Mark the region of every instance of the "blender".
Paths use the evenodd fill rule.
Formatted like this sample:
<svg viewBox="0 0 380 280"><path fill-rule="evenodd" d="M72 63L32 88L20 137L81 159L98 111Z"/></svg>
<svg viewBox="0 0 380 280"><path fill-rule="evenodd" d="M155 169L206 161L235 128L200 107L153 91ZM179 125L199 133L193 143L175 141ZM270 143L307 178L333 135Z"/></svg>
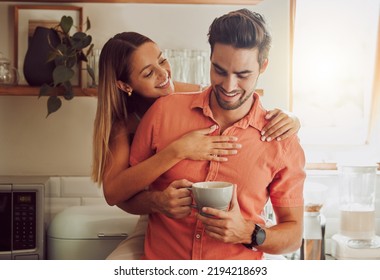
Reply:
<svg viewBox="0 0 380 280"><path fill-rule="evenodd" d="M331 253L334 258L339 259L380 259L380 237L376 235L375 197L376 189L376 176L377 164L372 164L368 165L338 165L339 177L339 193L340 197L339 201L340 221L339 233L332 236L332 240Z"/></svg>

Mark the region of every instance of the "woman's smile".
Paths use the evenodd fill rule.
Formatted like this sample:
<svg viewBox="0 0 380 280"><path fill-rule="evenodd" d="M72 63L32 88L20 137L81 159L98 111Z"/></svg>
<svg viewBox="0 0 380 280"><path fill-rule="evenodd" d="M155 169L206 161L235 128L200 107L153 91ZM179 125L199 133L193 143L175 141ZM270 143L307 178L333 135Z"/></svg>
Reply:
<svg viewBox="0 0 380 280"><path fill-rule="evenodd" d="M171 80L169 76L167 76L165 80L166 81L164 81L156 86L158 88L166 89L167 88L170 86L170 80Z"/></svg>

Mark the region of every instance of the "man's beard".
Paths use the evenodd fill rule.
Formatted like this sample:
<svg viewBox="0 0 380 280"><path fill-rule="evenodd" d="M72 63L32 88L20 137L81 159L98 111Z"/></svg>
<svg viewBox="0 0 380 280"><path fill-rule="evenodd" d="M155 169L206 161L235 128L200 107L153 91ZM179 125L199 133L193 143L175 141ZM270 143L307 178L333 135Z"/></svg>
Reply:
<svg viewBox="0 0 380 280"><path fill-rule="evenodd" d="M252 95L254 91L251 91L253 92L247 94L246 91L242 91L238 93L241 97L237 101L233 103L225 102L221 96L222 95L223 95L222 91L223 93L224 89L218 86L215 86L213 89L217 102L220 107L225 110L234 110L238 108L244 104Z"/></svg>

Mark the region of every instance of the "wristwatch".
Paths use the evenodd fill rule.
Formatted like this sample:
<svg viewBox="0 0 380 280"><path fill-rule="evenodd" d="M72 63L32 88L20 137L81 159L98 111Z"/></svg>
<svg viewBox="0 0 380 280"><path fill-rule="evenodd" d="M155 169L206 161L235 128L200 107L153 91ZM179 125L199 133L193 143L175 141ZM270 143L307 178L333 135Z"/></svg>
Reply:
<svg viewBox="0 0 380 280"><path fill-rule="evenodd" d="M247 248L252 249L253 247L258 246L263 244L266 238L266 234L265 230L261 227L259 225L255 224L255 227L253 232L251 236L251 243L249 244L242 244Z"/></svg>

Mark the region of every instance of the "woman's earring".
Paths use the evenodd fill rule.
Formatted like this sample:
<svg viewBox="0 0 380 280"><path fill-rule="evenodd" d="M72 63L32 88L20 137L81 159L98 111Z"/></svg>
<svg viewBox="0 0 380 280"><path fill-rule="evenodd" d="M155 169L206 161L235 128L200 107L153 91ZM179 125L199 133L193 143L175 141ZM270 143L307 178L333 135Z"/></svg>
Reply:
<svg viewBox="0 0 380 280"><path fill-rule="evenodd" d="M127 93L129 97L132 95L132 91L130 90L128 90Z"/></svg>

